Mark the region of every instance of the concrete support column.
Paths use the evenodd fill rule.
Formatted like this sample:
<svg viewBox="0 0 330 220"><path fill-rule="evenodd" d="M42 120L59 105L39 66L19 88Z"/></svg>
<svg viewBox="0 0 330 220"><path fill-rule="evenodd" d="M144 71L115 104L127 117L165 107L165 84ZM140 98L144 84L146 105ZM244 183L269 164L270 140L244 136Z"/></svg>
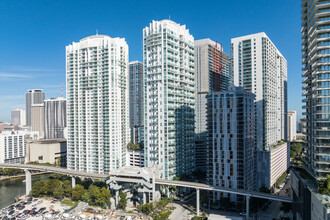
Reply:
<svg viewBox="0 0 330 220"><path fill-rule="evenodd" d="M249 218L249 210L250 206L249 208L250 204L249 206L250 198L250 197L248 194L246 197L246 219L248 220Z"/></svg>
<svg viewBox="0 0 330 220"><path fill-rule="evenodd" d="M117 207L119 204L119 190L116 190L115 193L115 202L116 202L115 206Z"/></svg>
<svg viewBox="0 0 330 220"><path fill-rule="evenodd" d="M196 212L198 217L200 213L199 214L200 210L200 192L199 188L196 188Z"/></svg>
<svg viewBox="0 0 330 220"><path fill-rule="evenodd" d="M153 172L152 183L152 201L155 201L155 172Z"/></svg>
<svg viewBox="0 0 330 220"><path fill-rule="evenodd" d="M74 188L76 184L76 181L74 176L72 176L72 188Z"/></svg>
<svg viewBox="0 0 330 220"><path fill-rule="evenodd" d="M146 204L146 192L143 192L143 205Z"/></svg>
<svg viewBox="0 0 330 220"><path fill-rule="evenodd" d="M25 172L26 178L25 182L26 180L26 195L30 195L29 194L32 188L32 183L31 174L29 170L24 170Z"/></svg>

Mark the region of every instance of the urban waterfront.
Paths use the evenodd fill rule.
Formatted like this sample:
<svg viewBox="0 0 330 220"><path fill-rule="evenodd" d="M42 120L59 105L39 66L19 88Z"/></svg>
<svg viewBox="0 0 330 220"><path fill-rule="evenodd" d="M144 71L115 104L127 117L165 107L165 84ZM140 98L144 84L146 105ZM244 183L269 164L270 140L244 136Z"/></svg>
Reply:
<svg viewBox="0 0 330 220"><path fill-rule="evenodd" d="M21 179L8 180L0 181L0 209L1 209L15 202L15 198L21 195L25 195L25 182L25 178L19 178ZM45 174L41 175L38 175L32 176L32 181L33 183L40 180L49 178L50 174Z"/></svg>

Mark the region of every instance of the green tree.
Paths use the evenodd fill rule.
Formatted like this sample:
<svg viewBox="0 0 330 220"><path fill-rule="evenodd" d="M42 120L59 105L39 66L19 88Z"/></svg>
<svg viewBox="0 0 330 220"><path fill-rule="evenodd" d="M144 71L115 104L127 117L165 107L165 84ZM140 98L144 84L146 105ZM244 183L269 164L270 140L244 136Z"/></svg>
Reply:
<svg viewBox="0 0 330 220"><path fill-rule="evenodd" d="M155 215L153 215L153 220L168 220L171 213L171 211L164 211L160 212Z"/></svg>
<svg viewBox="0 0 330 220"><path fill-rule="evenodd" d="M91 197L88 190L85 190L85 191L82 196L82 200L85 202L89 203L90 205L91 201Z"/></svg>
<svg viewBox="0 0 330 220"><path fill-rule="evenodd" d="M78 184L76 184L74 188L72 190L72 199L77 201L82 199L82 195L84 194L85 190L83 186Z"/></svg>
<svg viewBox="0 0 330 220"><path fill-rule="evenodd" d="M104 187L102 187L100 191L101 192L101 196L102 196L105 202L110 209L111 206L111 198L112 196L110 190L109 190Z"/></svg>
<svg viewBox="0 0 330 220"><path fill-rule="evenodd" d="M147 203L143 205L143 210L148 214L153 214L153 213L155 209L154 204L152 203Z"/></svg>
<svg viewBox="0 0 330 220"><path fill-rule="evenodd" d="M60 180L56 179L49 179L46 181L45 188L44 186L46 195L52 196L55 188L62 188L62 182Z"/></svg>
<svg viewBox="0 0 330 220"><path fill-rule="evenodd" d="M64 195L68 197L71 197L72 193L72 184L70 180L65 180L64 179L63 184Z"/></svg>
<svg viewBox="0 0 330 220"><path fill-rule="evenodd" d="M41 181L37 181L33 186L30 192L30 196L31 195L35 197L38 197L44 195L44 190L43 192L46 182L45 180L39 180Z"/></svg>
<svg viewBox="0 0 330 220"><path fill-rule="evenodd" d="M126 209L127 203L127 193L126 193L122 191L121 190L119 194L120 198L119 201L119 205L122 209Z"/></svg>
<svg viewBox="0 0 330 220"><path fill-rule="evenodd" d="M135 144L131 142L130 141L127 145L127 148L134 151L137 150L141 149L141 148L140 144Z"/></svg>
<svg viewBox="0 0 330 220"><path fill-rule="evenodd" d="M301 154L303 148L301 143L291 143L290 148L290 158L300 158Z"/></svg>
<svg viewBox="0 0 330 220"><path fill-rule="evenodd" d="M105 202L101 196L100 190L97 186L93 185L90 185L89 189L88 190L89 193L91 198L91 202L95 204L104 204L104 202Z"/></svg>
<svg viewBox="0 0 330 220"><path fill-rule="evenodd" d="M58 157L56 163L57 166L61 166L61 157Z"/></svg>
<svg viewBox="0 0 330 220"><path fill-rule="evenodd" d="M58 187L54 189L53 192L54 197L58 199L62 199L64 196L64 191L62 187Z"/></svg>
<svg viewBox="0 0 330 220"><path fill-rule="evenodd" d="M143 204L141 203L140 202L137 206L139 212L142 212L143 208Z"/></svg>

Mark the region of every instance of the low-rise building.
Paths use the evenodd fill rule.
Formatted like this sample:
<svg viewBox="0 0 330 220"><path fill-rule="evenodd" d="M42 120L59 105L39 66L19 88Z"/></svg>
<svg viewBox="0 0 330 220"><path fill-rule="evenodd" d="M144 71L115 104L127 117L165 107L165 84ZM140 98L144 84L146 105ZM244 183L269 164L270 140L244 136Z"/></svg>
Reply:
<svg viewBox="0 0 330 220"><path fill-rule="evenodd" d="M318 191L318 184L316 180L312 178L309 178L308 174L301 175L300 172L306 172L302 170L293 170L292 168L291 172L291 190L292 208L293 220L308 220L312 219L323 220L330 220L330 196L321 194Z"/></svg>
<svg viewBox="0 0 330 220"><path fill-rule="evenodd" d="M11 130L13 131L3 131L0 135L0 163L20 163L25 161L26 151L26 141L29 136L32 140L36 140L40 137L39 136L38 132L24 131L17 131Z"/></svg>
<svg viewBox="0 0 330 220"><path fill-rule="evenodd" d="M29 139L27 142L26 149L26 162L32 162L56 164L60 163L60 166L65 167L66 167L67 144L67 143L66 139L57 139L37 140L33 140Z"/></svg>
<svg viewBox="0 0 330 220"><path fill-rule="evenodd" d="M126 165L130 166L135 167L144 167L144 153L143 149L136 150L132 150L128 149L127 152L127 157L126 161L129 163Z"/></svg>
<svg viewBox="0 0 330 220"><path fill-rule="evenodd" d="M274 146L270 149L265 151L257 151L257 162L258 160L257 166L258 184L258 188L264 186L268 188L273 187L276 182L279 178L282 175L286 172L289 167L290 161L290 143L285 142L281 142Z"/></svg>

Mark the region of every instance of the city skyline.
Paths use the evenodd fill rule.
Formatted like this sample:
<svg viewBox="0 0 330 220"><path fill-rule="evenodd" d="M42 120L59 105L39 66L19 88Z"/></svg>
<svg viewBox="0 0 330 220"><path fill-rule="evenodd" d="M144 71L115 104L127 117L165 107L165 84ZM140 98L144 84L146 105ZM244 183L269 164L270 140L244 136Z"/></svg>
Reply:
<svg viewBox="0 0 330 220"><path fill-rule="evenodd" d="M95 33L98 29L99 34L105 34L114 37L124 37L128 43L130 54L130 61L137 60L142 61L142 29L153 20L171 19L178 23L186 25L196 40L206 38L210 38L223 44L224 52L230 55L230 38L261 32L265 32L288 60L288 104L288 109L297 111L297 118L301 118L302 92L301 86L300 41L299 29L300 23L300 7L299 2L290 2L284 1L280 4L276 3L257 1L252 2L248 5L236 4L225 2L219 4L208 2L198 7L190 5L180 7L183 3L175 4L171 1L156 13L151 10L147 13L138 10L144 6L140 3L132 4L136 7L127 7L127 13L119 14L115 12L122 4L126 5L129 3L93 4L93 8L98 10L97 14L86 10L84 17L78 16L78 11L87 9L87 4L82 3L70 16L69 11L75 6L74 2L66 4L62 2L47 4L38 0L29 6L23 3L17 3L13 11L10 1L2 1L0 8L7 8L0 16L3 23L3 40L0 45L5 53L1 54L0 72L1 82L5 84L2 89L3 95L0 99L0 121L10 122L10 111L19 108L24 108L24 93L29 89L43 89L46 93L46 98L61 97L61 86L62 80L65 88L65 55L64 46ZM61 12L62 18L55 21L56 14ZM209 8L210 3L222 7ZM104 8L108 8L112 13L105 13ZM67 24L66 19L71 19L72 24ZM133 15L128 15L132 10L137 13ZM116 16L115 22L105 22L109 21ZM246 14L240 14L241 10L246 10ZM45 26L44 19L50 26ZM21 13L23 9L30 12ZM201 16L193 16L194 12ZM17 28L18 24L25 27ZM86 22L86 17L92 18ZM258 22L262 17L263 23ZM82 23L86 24L82 28ZM40 13L41 8L44 12ZM33 17L30 13L34 13Z"/></svg>

